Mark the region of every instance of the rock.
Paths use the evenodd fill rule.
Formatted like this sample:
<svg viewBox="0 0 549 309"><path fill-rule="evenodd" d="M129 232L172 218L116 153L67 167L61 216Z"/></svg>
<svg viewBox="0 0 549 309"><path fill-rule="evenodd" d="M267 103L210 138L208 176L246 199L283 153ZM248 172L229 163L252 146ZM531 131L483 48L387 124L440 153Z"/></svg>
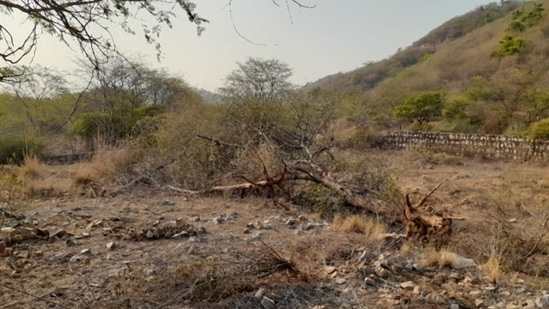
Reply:
<svg viewBox="0 0 549 309"><path fill-rule="evenodd" d="M260 288L255 294L254 297L258 299L260 299L264 296L265 292L265 289L264 288Z"/></svg>
<svg viewBox="0 0 549 309"><path fill-rule="evenodd" d="M89 258L85 255L73 255L69 260L70 263L75 263L86 262L88 259Z"/></svg>
<svg viewBox="0 0 549 309"><path fill-rule="evenodd" d="M294 219L288 219L285 223L290 229L294 229L297 228L298 224L298 220Z"/></svg>
<svg viewBox="0 0 549 309"><path fill-rule="evenodd" d="M417 286L411 281L406 281L408 282L404 282L399 285L402 289L408 290L412 290Z"/></svg>
<svg viewBox="0 0 549 309"><path fill-rule="evenodd" d="M150 230L148 230L146 234L146 238L150 239L154 238L154 233Z"/></svg>
<svg viewBox="0 0 549 309"><path fill-rule="evenodd" d="M539 301L539 304L542 309L549 309L549 294L545 294L547 295L542 296Z"/></svg>
<svg viewBox="0 0 549 309"><path fill-rule="evenodd" d="M346 283L347 280L346 279L341 277L337 277L335 280L336 284L341 285L345 283Z"/></svg>
<svg viewBox="0 0 549 309"><path fill-rule="evenodd" d="M80 253L82 255L87 255L91 254L91 250L89 248L85 248L81 250Z"/></svg>
<svg viewBox="0 0 549 309"><path fill-rule="evenodd" d="M494 291L498 288L493 285L489 285L489 286L484 287L484 290L487 291L492 292L490 291Z"/></svg>
<svg viewBox="0 0 549 309"><path fill-rule="evenodd" d="M50 261L55 262L62 262L66 261L67 257L67 255L63 253L57 253L49 259Z"/></svg>
<svg viewBox="0 0 549 309"><path fill-rule="evenodd" d="M475 299L474 303L477 308L479 308L483 306L484 305L484 301L481 299Z"/></svg>
<svg viewBox="0 0 549 309"><path fill-rule="evenodd" d="M71 237L66 240L66 245L69 246L74 246L78 244L77 240L73 237Z"/></svg>
<svg viewBox="0 0 549 309"><path fill-rule="evenodd" d="M444 252L444 259L447 260L451 261L451 266L455 269L462 269L472 267L476 267L477 265L475 261L473 259L469 259L452 252Z"/></svg>
<svg viewBox="0 0 549 309"><path fill-rule="evenodd" d="M324 273L327 275L334 273L336 271L336 267L332 266L324 266Z"/></svg>
<svg viewBox="0 0 549 309"><path fill-rule="evenodd" d="M460 309L460 306L457 304L452 304L450 307L450 309Z"/></svg>
<svg viewBox="0 0 549 309"><path fill-rule="evenodd" d="M309 220L306 216L302 215L298 216L299 223L300 222L305 223L309 222Z"/></svg>
<svg viewBox="0 0 549 309"><path fill-rule="evenodd" d="M162 205L167 206L171 206L175 205L175 202L168 200L164 200L162 203Z"/></svg>
<svg viewBox="0 0 549 309"><path fill-rule="evenodd" d="M274 309L275 307L275 301L265 296L264 295L261 301L261 304L263 308L268 309Z"/></svg>
<svg viewBox="0 0 549 309"><path fill-rule="evenodd" d="M106 245L107 248L111 250L115 249L117 246L118 245L114 242L108 242Z"/></svg>
<svg viewBox="0 0 549 309"><path fill-rule="evenodd" d="M65 230L64 229L53 226L50 226L45 229L49 234L49 238L62 238L68 235L68 232Z"/></svg>
<svg viewBox="0 0 549 309"><path fill-rule="evenodd" d="M416 295L420 295L421 293L420 287L416 285L413 290L413 294Z"/></svg>
<svg viewBox="0 0 549 309"><path fill-rule="evenodd" d="M0 256L4 256L5 251L6 247L3 241L0 241Z"/></svg>
<svg viewBox="0 0 549 309"><path fill-rule="evenodd" d="M217 216L212 219L212 220L214 223L215 224L222 224L224 222L224 218L221 216Z"/></svg>

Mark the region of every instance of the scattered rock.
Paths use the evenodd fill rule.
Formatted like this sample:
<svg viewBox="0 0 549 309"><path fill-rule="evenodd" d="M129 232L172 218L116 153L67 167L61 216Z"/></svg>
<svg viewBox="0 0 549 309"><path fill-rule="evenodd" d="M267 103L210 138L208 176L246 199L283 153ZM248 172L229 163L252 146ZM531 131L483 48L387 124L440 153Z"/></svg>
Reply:
<svg viewBox="0 0 549 309"><path fill-rule="evenodd" d="M108 242L106 245L107 248L111 250L115 249L117 246L118 245L114 242Z"/></svg>
<svg viewBox="0 0 549 309"><path fill-rule="evenodd" d="M450 309L460 309L460 306L457 304L451 304Z"/></svg>
<svg viewBox="0 0 549 309"><path fill-rule="evenodd" d="M86 249L82 249L80 252L81 255L87 255L91 254L91 250L88 248L84 248Z"/></svg>
<svg viewBox="0 0 549 309"><path fill-rule="evenodd" d="M481 299L475 299L474 303L477 308L479 308L483 306L484 306L484 301Z"/></svg>
<svg viewBox="0 0 549 309"><path fill-rule="evenodd" d="M175 205L175 202L168 200L164 200L162 203L162 205L167 206L171 206Z"/></svg>

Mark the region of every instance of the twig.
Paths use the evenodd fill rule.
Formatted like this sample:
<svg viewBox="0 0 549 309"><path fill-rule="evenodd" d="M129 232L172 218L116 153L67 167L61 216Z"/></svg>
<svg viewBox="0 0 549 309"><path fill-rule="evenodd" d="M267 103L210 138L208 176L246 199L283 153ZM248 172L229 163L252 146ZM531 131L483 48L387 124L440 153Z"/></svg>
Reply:
<svg viewBox="0 0 549 309"><path fill-rule="evenodd" d="M537 249L538 246L542 240L547 234L549 231L549 229L547 229L547 226L549 222L549 215L545 214L545 219L541 229L540 235L536 241L534 245L531 249L522 259L526 259L532 256Z"/></svg>
<svg viewBox="0 0 549 309"><path fill-rule="evenodd" d="M22 294L30 296L35 299L41 300L54 305L61 308L69 309L69 307L67 307L57 302L47 299L46 297L52 294L54 292L50 292L41 296L37 296L23 290L18 289L8 286L4 284L0 283L0 287L2 287ZM5 308L10 308L17 304L25 303L27 301L25 301L20 300L15 302L5 305L1 307L0 308L4 309Z"/></svg>
<svg viewBox="0 0 549 309"><path fill-rule="evenodd" d="M216 146L225 146L229 147L242 148L242 145L234 144L230 143L217 139L199 134L197 134L197 137L213 142Z"/></svg>
<svg viewBox="0 0 549 309"><path fill-rule="evenodd" d="M418 208L422 206L432 194L434 194L442 184L448 180L454 174L450 174L445 178L437 185L425 196L424 196L416 206L414 206L414 208Z"/></svg>

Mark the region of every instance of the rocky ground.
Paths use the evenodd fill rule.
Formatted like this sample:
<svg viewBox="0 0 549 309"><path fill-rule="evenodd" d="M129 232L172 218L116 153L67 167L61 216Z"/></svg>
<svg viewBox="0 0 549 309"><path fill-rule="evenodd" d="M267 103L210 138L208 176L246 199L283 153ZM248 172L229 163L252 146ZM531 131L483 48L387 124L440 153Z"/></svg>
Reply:
<svg viewBox="0 0 549 309"><path fill-rule="evenodd" d="M546 278L518 272L496 273L486 267L487 260L480 256L467 256L470 239L435 253L408 243L398 234L403 231L397 226L388 229L396 234L369 237L356 233L346 233L334 227L331 221L293 205L290 210L280 208L263 198L190 197L166 191L158 192L144 186L116 197L92 198L70 196L30 201L15 210L3 204L2 239L0 246L0 308L359 308L549 308L549 282ZM512 178L520 191L533 195L522 186L535 180L537 185L547 182L547 168L539 165L501 164L477 162L463 166L420 164L413 169L394 170L397 180L408 192L427 191L447 173L458 173L438 193L433 203L463 218L455 230L458 238L466 238L480 231L470 228L488 220L485 216L489 203L488 191L503 186L504 191L514 192L514 187L506 187L506 178ZM505 212L513 224L530 224L529 217L518 210ZM535 186L538 195L549 194L543 187Z"/></svg>

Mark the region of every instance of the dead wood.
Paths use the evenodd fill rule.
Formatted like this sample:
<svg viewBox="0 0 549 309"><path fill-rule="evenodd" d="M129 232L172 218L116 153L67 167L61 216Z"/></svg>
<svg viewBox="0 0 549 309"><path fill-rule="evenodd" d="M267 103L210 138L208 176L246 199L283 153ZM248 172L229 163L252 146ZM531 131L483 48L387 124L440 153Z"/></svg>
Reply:
<svg viewBox="0 0 549 309"><path fill-rule="evenodd" d="M443 183L449 179L451 175L450 175L444 179L419 201L417 205L412 205L409 194L405 194L405 201L402 212L404 224L405 224L407 237L416 241L424 243L431 243L438 247L444 245L448 240L452 232L452 218L436 214L432 214L420 209L426 202L438 189Z"/></svg>

